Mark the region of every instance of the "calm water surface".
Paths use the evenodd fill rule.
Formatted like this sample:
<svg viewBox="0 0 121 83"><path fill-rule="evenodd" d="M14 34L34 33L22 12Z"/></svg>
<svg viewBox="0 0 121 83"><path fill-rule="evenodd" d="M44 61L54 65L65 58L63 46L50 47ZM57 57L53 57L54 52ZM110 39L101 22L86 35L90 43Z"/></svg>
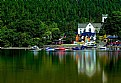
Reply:
<svg viewBox="0 0 121 83"><path fill-rule="evenodd" d="M119 51L109 51L89 50L85 50L69 52L57 51L59 52L51 52L41 51L39 52L35 51L15 50L0 50L0 83L121 83L121 52Z"/></svg>

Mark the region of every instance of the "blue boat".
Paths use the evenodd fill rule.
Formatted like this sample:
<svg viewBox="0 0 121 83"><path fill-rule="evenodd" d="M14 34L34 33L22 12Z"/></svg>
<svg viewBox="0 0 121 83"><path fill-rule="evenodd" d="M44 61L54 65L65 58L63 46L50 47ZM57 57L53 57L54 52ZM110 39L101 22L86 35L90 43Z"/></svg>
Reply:
<svg viewBox="0 0 121 83"><path fill-rule="evenodd" d="M81 48L79 47L73 47L72 50L81 50Z"/></svg>
<svg viewBox="0 0 121 83"><path fill-rule="evenodd" d="M86 46L81 45L83 46L79 47L73 47L72 50L82 50L88 47Z"/></svg>
<svg viewBox="0 0 121 83"><path fill-rule="evenodd" d="M85 49L86 48L88 47L83 45L81 46L81 50Z"/></svg>
<svg viewBox="0 0 121 83"><path fill-rule="evenodd" d="M44 50L49 51L54 51L56 49L49 47L48 47Z"/></svg>

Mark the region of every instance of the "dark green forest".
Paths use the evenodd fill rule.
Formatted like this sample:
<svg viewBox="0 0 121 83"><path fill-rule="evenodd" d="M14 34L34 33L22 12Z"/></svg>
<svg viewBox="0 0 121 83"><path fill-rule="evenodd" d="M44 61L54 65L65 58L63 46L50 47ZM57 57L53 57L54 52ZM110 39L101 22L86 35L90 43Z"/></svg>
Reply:
<svg viewBox="0 0 121 83"><path fill-rule="evenodd" d="M6 46L4 47L13 46L20 46L18 47L25 46L29 46L36 45L41 46L45 44L51 44L52 41L57 40L65 35L66 35L66 39L67 43L71 43L71 41L75 40L75 36L77 31L77 25L78 23L93 22L101 22L102 13L103 14L109 14L109 16L111 16L113 11L121 11L121 0L3 0L1 1L0 2L0 46Z"/></svg>

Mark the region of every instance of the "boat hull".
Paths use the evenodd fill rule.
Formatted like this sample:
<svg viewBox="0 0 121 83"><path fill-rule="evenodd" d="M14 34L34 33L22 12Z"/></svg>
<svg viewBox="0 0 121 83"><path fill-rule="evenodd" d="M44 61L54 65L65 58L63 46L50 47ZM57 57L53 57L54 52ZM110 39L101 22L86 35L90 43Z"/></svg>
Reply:
<svg viewBox="0 0 121 83"><path fill-rule="evenodd" d="M55 48L55 50L65 50L65 48Z"/></svg>

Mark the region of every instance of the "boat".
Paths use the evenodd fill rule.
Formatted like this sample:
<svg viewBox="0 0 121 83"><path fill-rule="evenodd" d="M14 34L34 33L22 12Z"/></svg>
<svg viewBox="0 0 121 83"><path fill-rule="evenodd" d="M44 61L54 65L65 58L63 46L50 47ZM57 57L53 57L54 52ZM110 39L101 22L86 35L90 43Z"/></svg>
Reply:
<svg viewBox="0 0 121 83"><path fill-rule="evenodd" d="M55 50L67 50L63 47L57 47L59 48L55 48Z"/></svg>
<svg viewBox="0 0 121 83"><path fill-rule="evenodd" d="M107 47L105 46L99 45L98 49L107 50Z"/></svg>
<svg viewBox="0 0 121 83"><path fill-rule="evenodd" d="M73 47L72 50L82 50L88 47L84 45L83 45L79 47Z"/></svg>
<svg viewBox="0 0 121 83"><path fill-rule="evenodd" d="M36 45L30 48L32 49L29 50L34 51L40 51L41 49L37 46Z"/></svg>
<svg viewBox="0 0 121 83"><path fill-rule="evenodd" d="M105 49L106 51L107 47L105 46L101 47L98 48L100 49Z"/></svg>
<svg viewBox="0 0 121 83"><path fill-rule="evenodd" d="M48 47L44 50L49 51L54 51L56 49L49 47Z"/></svg>
<svg viewBox="0 0 121 83"><path fill-rule="evenodd" d="M84 45L82 45L81 48L82 51L84 49L88 47Z"/></svg>
<svg viewBox="0 0 121 83"><path fill-rule="evenodd" d="M65 48L65 51L72 51L72 48Z"/></svg>
<svg viewBox="0 0 121 83"><path fill-rule="evenodd" d="M100 49L106 49L108 47L100 47Z"/></svg>
<svg viewBox="0 0 121 83"><path fill-rule="evenodd" d="M79 47L73 47L72 50L81 50L81 48Z"/></svg>
<svg viewBox="0 0 121 83"><path fill-rule="evenodd" d="M96 48L97 47L95 43L95 42L90 41L90 42L85 43L84 46L86 46L88 48Z"/></svg>

